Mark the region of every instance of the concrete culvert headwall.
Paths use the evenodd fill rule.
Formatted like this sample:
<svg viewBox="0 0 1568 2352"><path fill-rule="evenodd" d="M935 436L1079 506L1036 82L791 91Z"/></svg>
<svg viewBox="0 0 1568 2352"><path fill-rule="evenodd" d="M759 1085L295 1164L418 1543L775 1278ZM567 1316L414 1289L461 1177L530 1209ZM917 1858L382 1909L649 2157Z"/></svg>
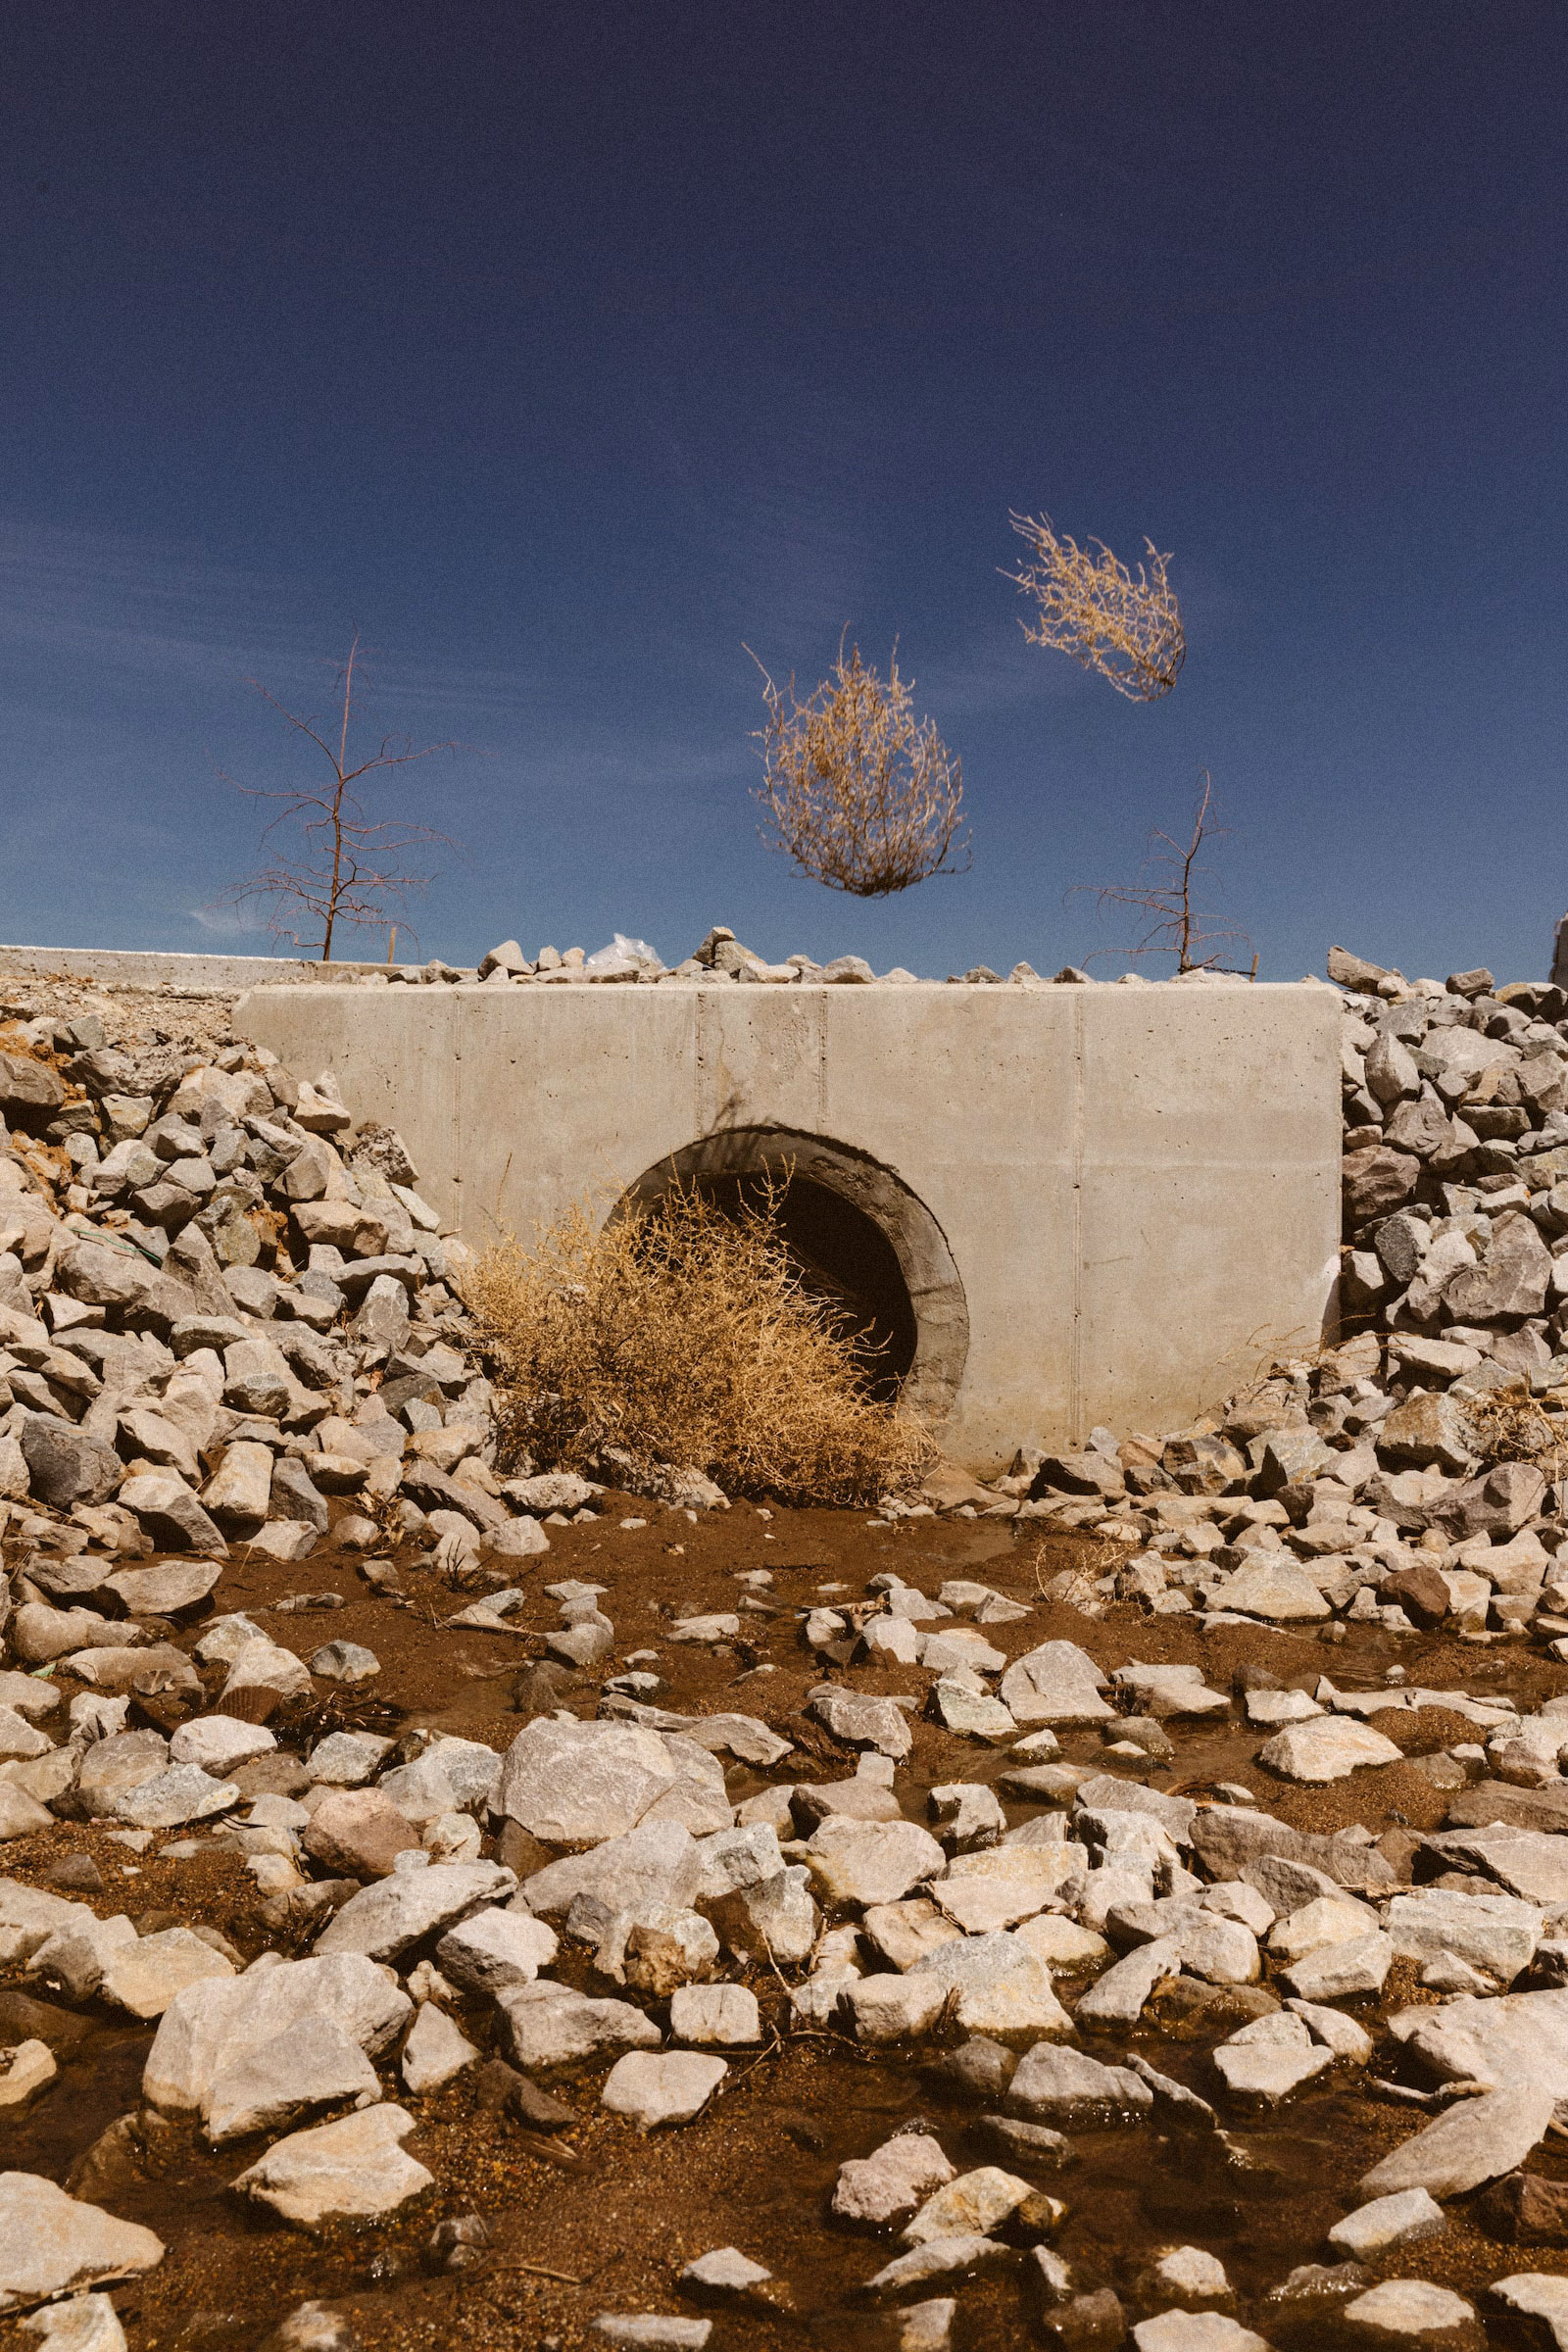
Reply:
<svg viewBox="0 0 1568 2352"><path fill-rule="evenodd" d="M626 1195L681 1169L726 1184L788 1165L803 1188L796 1242L889 1326L889 1363L909 1347L903 1393L954 1457L980 1471L1004 1466L1021 1441L1078 1445L1093 1427L1165 1431L1238 1387L1272 1350L1316 1347L1332 1317L1340 1217L1340 999L1315 985L756 987L666 979L651 986L267 987L240 1000L235 1025L306 1076L333 1069L359 1120L385 1120L407 1138L426 1198L475 1247L507 1228L526 1238L587 1196L607 1217Z"/></svg>

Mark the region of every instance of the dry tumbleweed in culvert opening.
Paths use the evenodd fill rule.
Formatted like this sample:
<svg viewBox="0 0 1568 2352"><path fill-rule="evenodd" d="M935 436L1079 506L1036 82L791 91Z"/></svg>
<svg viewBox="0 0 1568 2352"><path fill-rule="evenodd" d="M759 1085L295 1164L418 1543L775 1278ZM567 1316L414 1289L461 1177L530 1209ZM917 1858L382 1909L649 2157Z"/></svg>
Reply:
<svg viewBox="0 0 1568 2352"><path fill-rule="evenodd" d="M542 1469L591 1470L612 1446L648 1465L698 1469L732 1494L768 1494L788 1503L867 1504L916 1486L936 1447L911 1418L869 1397L855 1343L836 1328L831 1305L808 1295L789 1254L770 1200L727 1214L695 1189L675 1185L654 1205L631 1204L600 1228L584 1202L528 1246L509 1235L484 1251L462 1284L497 1387L497 1415L505 1459L526 1455Z"/></svg>
<svg viewBox="0 0 1568 2352"><path fill-rule="evenodd" d="M1179 603L1165 573L1169 558L1145 541L1150 565L1131 572L1100 539L1080 547L1070 536L1057 534L1049 518L1010 514L1011 526L1034 550L1034 559L1017 574L1003 574L1038 603L1038 619L1020 622L1029 643L1068 653L1084 666L1098 671L1128 699L1153 701L1172 690L1185 659L1186 643Z"/></svg>
<svg viewBox="0 0 1568 2352"><path fill-rule="evenodd" d="M804 703L796 697L793 675L786 696L762 669L768 717L758 734L764 778L755 794L769 821L763 833L807 874L830 887L864 897L890 895L937 873L963 871L968 863L965 840L960 836L961 763L943 743L931 718L915 719L909 685L898 673L895 648L887 682L863 664L857 646L846 664L842 645L832 672Z"/></svg>

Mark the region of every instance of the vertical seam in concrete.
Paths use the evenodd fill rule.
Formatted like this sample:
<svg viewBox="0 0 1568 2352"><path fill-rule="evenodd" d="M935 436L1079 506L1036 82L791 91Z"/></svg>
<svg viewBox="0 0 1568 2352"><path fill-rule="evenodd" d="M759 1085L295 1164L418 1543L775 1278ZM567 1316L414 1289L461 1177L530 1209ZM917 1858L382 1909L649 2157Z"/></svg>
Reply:
<svg viewBox="0 0 1568 2352"><path fill-rule="evenodd" d="M700 985L694 989L695 1010L693 1029L694 1050L693 1070L693 1133L700 1138L708 1134L708 1119L706 1114L707 1075L706 990Z"/></svg>
<svg viewBox="0 0 1568 2352"><path fill-rule="evenodd" d="M1076 989L1071 997L1073 1058L1072 1101L1072 1319L1069 1352L1069 1426L1071 1442L1076 1447L1083 1443L1083 1202L1085 1098L1084 1063L1084 998Z"/></svg>
<svg viewBox="0 0 1568 2352"><path fill-rule="evenodd" d="M819 1134L825 1135L827 1131L827 1087L826 1007L827 992L825 988L818 991L816 1007L817 1078L816 1127Z"/></svg>

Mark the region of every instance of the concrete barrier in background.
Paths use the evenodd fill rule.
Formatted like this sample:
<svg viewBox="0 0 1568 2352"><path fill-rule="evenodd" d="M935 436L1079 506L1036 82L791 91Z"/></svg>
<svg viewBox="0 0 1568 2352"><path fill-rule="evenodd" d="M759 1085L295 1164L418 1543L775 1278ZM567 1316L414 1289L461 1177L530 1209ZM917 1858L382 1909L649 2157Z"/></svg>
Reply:
<svg viewBox="0 0 1568 2352"><path fill-rule="evenodd" d="M37 980L66 977L106 989L164 990L199 995L236 994L261 985L335 982L340 985L370 975L384 976L392 969L411 972L420 968L335 960L325 965L316 958L64 948L33 945L0 945L0 974Z"/></svg>
<svg viewBox="0 0 1568 2352"><path fill-rule="evenodd" d="M1237 1387L1273 1348L1318 1345L1332 1311L1340 1219L1340 1000L1314 985L1006 986L587 985L355 989L303 984L255 988L235 1006L235 1025L306 1077L332 1068L358 1120L382 1119L402 1132L420 1170L421 1189L470 1242L550 1223L587 1195L603 1215L676 1172L728 1176L785 1165L843 1208L843 1233L895 1259L912 1332L906 1393L956 1459L994 1471L1021 1441L1079 1444L1094 1426L1163 1432Z"/></svg>

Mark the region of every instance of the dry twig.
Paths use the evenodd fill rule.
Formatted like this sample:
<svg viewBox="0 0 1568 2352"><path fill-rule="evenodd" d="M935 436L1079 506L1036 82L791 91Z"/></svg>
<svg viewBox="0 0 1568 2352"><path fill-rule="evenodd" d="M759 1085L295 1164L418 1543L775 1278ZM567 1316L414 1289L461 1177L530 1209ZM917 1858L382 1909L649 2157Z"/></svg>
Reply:
<svg viewBox="0 0 1568 2352"><path fill-rule="evenodd" d="M1185 660L1186 643L1179 603L1167 580L1168 558L1145 540L1150 568L1131 572L1100 539L1081 547L1069 536L1056 534L1049 516L1011 515L1012 528L1033 549L1033 559L1020 572L1003 574L1037 602L1037 618L1021 622L1028 643L1067 653L1084 667L1096 670L1126 698L1150 703L1172 689Z"/></svg>
<svg viewBox="0 0 1568 2352"><path fill-rule="evenodd" d="M967 870L966 836L960 835L961 762L942 742L932 719L915 720L909 683L898 673L895 648L886 684L862 662L857 646L846 664L842 644L832 672L804 703L797 697L793 674L786 695L760 665L768 719L758 733L764 779L754 795L767 815L762 835L813 879L861 898L892 895L933 875Z"/></svg>

